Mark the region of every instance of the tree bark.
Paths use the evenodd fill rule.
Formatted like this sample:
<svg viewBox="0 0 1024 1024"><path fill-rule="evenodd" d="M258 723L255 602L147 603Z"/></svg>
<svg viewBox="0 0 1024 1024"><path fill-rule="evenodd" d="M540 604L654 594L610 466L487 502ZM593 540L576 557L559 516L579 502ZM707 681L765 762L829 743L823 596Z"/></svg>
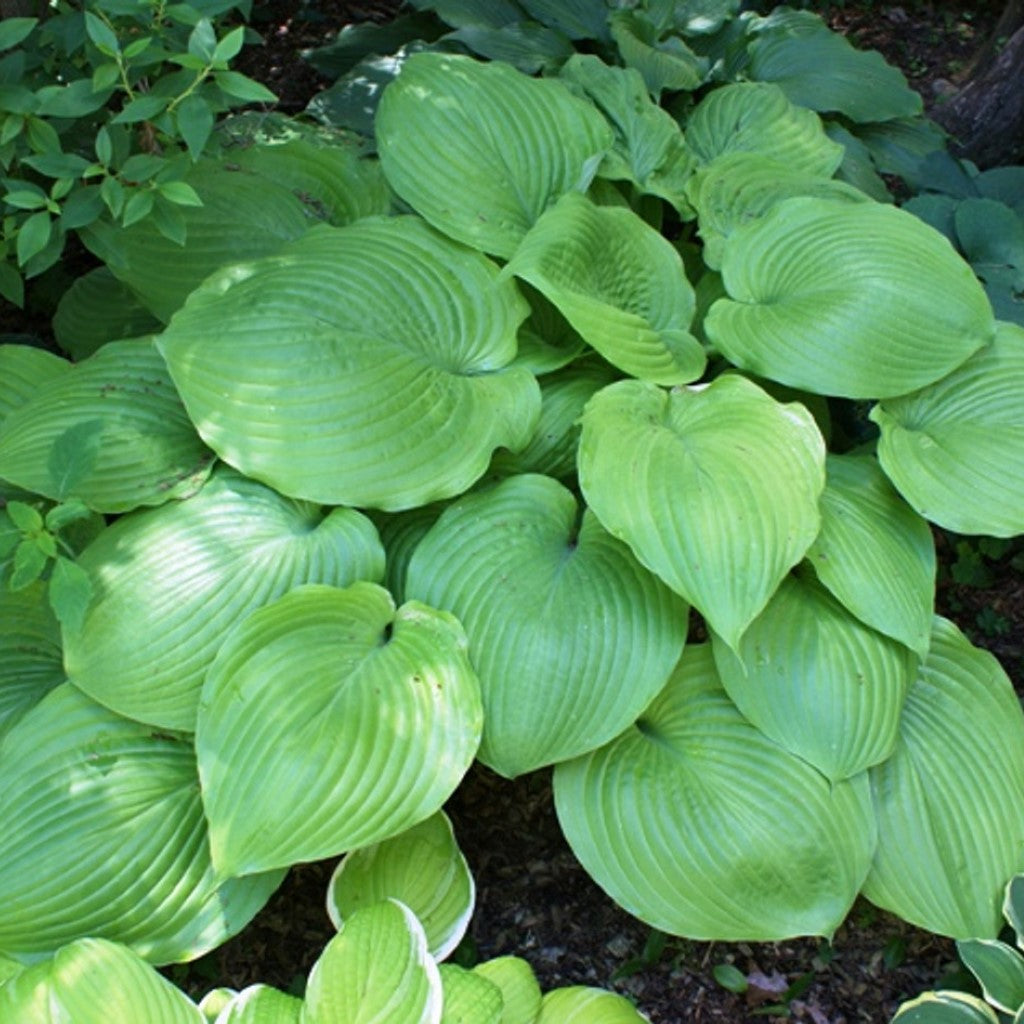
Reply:
<svg viewBox="0 0 1024 1024"><path fill-rule="evenodd" d="M971 62L958 89L936 109L933 116L954 138L953 150L959 155L972 160L982 168L1024 160L1024 0L1009 0L992 35Z"/></svg>

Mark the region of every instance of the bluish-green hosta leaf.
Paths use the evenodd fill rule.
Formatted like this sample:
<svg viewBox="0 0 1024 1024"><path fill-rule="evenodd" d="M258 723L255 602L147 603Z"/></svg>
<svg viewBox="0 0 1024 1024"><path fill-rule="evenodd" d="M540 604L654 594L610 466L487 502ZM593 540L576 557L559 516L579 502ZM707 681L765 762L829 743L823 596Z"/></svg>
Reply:
<svg viewBox="0 0 1024 1024"><path fill-rule="evenodd" d="M709 645L688 647L668 685L634 726L596 752L558 765L553 776L557 813L568 841L588 873L626 910L663 931L696 939L770 941L794 935L830 935L844 919L868 871L875 844L875 827L866 775L831 785L820 773L764 736L742 717L720 686Z"/></svg>
<svg viewBox="0 0 1024 1024"><path fill-rule="evenodd" d="M679 125L667 112L652 102L642 76L633 68L610 67L595 55L576 54L562 67L561 76L581 89L598 107L608 120L615 133L614 145L603 161L600 172L602 177L633 182L641 192L664 198L683 213L689 210L685 195L685 185L693 170L694 161L685 144Z"/></svg>
<svg viewBox="0 0 1024 1024"><path fill-rule="evenodd" d="M821 771L830 780L846 779L888 758L895 744L901 708L917 662L907 647L856 620L815 579L803 580L792 576L784 580L760 616L747 629L734 653L716 638L714 645L715 660L724 688L746 718L768 736Z"/></svg>
<svg viewBox="0 0 1024 1024"><path fill-rule="evenodd" d="M474 25L495 28L520 20L523 16L523 9L513 0L409 0L410 6L418 10L433 10L446 23L455 27Z"/></svg>
<svg viewBox="0 0 1024 1024"><path fill-rule="evenodd" d="M995 938L1002 926L1001 907L1006 879L1022 869L1021 836L1024 829L1024 717L1008 677L991 654L974 647L952 623L936 617L929 653L908 693L900 725L900 736L894 756L871 772L880 840L872 870L864 885L864 895L874 903L927 930L959 938Z"/></svg>
<svg viewBox="0 0 1024 1024"><path fill-rule="evenodd" d="M1024 166L1008 166L991 168L977 175L973 180L981 196L1004 203L1012 208L1018 217L1024 218Z"/></svg>
<svg viewBox="0 0 1024 1024"><path fill-rule="evenodd" d="M384 571L384 551L370 521L349 507L326 511L316 504L284 498L265 486L225 469L216 473L196 497L118 520L84 551L78 562L91 579L95 596L80 630L65 630L65 665L70 679L91 696L120 714L168 729L194 731L200 692L208 669L227 632L247 614L306 582L345 586L358 580L381 581Z"/></svg>
<svg viewBox="0 0 1024 1024"><path fill-rule="evenodd" d="M847 609L864 622L924 656L930 639L935 590L936 562L934 543L928 524L903 501L872 456L831 455L826 459L827 481L821 501L822 529L807 553L819 579Z"/></svg>
<svg viewBox="0 0 1024 1024"><path fill-rule="evenodd" d="M480 963L473 968L473 972L492 982L501 990L503 1002L503 1012L499 1024L534 1024L539 1013L542 1001L541 989L532 968L528 962L517 956L503 956Z"/></svg>
<svg viewBox="0 0 1024 1024"><path fill-rule="evenodd" d="M957 951L962 961L976 978L987 1001L1003 1012L1013 1014L1024 1004L1024 958L1013 948L997 940L987 939L964 939L957 942Z"/></svg>
<svg viewBox="0 0 1024 1024"><path fill-rule="evenodd" d="M722 273L730 298L714 303L705 320L705 330L719 350L735 364L754 373L814 392L852 398L883 398L906 393L943 377L992 339L995 323L990 304L972 271L943 238L912 215L883 204L840 203L818 198L793 198L778 204L768 215L732 232L723 250Z"/></svg>
<svg viewBox="0 0 1024 1024"><path fill-rule="evenodd" d="M741 0L647 0L646 5L651 17L659 24L665 27L674 27L676 31L688 36L710 35L718 32L726 22L734 18L741 6Z"/></svg>
<svg viewBox="0 0 1024 1024"><path fill-rule="evenodd" d="M243 260L252 260L277 251L288 241L301 235L315 222L301 200L284 187L247 171L226 169L213 161L200 161L185 178L203 200L202 207L179 207L186 226L186 243L180 246L160 233L151 217L125 228L101 232L91 229L85 236L86 243L137 296L143 305L161 321L166 322L202 280L219 268Z"/></svg>
<svg viewBox="0 0 1024 1024"><path fill-rule="evenodd" d="M107 342L150 334L160 329L160 323L140 302L132 291L106 267L98 267L75 280L61 298L53 320L53 327L56 339L61 348L77 361L83 360Z"/></svg>
<svg viewBox="0 0 1024 1024"><path fill-rule="evenodd" d="M51 690L65 680L60 639L60 628L48 604L45 584L38 582L14 592L0 586L0 739L30 708L34 706Z"/></svg>
<svg viewBox="0 0 1024 1024"><path fill-rule="evenodd" d="M214 862L223 877L330 856L391 837L438 810L459 782L476 753L482 724L479 684L468 660L464 630L452 616L410 601L396 611L390 595L377 585L360 581L345 589L316 585L300 587L247 617L229 634L208 673L200 704L196 744Z"/></svg>
<svg viewBox="0 0 1024 1024"><path fill-rule="evenodd" d="M475 902L475 885L464 856L458 846L450 821L441 810L398 835L376 844L351 851L338 865L331 877L326 898L328 915L336 929L361 908L383 900L396 899L412 910L423 927L431 955L440 963L452 952L465 934Z"/></svg>
<svg viewBox="0 0 1024 1024"><path fill-rule="evenodd" d="M1000 1024L996 1014L984 1001L974 996L958 991L938 991L924 993L915 999L902 1003L891 1024Z"/></svg>
<svg viewBox="0 0 1024 1024"><path fill-rule="evenodd" d="M810 196L852 203L869 201L862 191L843 182L794 170L760 153L736 152L722 155L703 167L688 183L687 196L698 214L700 234L704 242L703 259L709 267L720 269L725 244L735 230L765 215L780 201L798 196Z"/></svg>
<svg viewBox="0 0 1024 1024"><path fill-rule="evenodd" d="M396 81L386 89L376 120L376 136L384 172L393 190L435 227L457 240L496 256L510 257L527 231L550 204L568 192L586 190L612 140L612 133L601 114L558 81L533 79L499 62L484 64L463 56L425 53L410 57Z"/></svg>
<svg viewBox="0 0 1024 1024"><path fill-rule="evenodd" d="M301 1020L303 1024L442 1024L442 987L437 967L430 955L422 928L412 912L400 902L389 900L357 911L328 944L310 973Z"/></svg>
<svg viewBox="0 0 1024 1024"><path fill-rule="evenodd" d="M791 103L777 86L764 83L736 83L713 89L695 108L684 126L687 146L701 164L705 164L727 153L755 152L784 165L794 172L829 178L839 166L844 156L843 147L829 139L818 116L811 111Z"/></svg>
<svg viewBox="0 0 1024 1024"><path fill-rule="evenodd" d="M541 415L534 435L527 447L517 454L499 450L492 461L492 470L502 475L521 473L537 473L561 479L574 475L576 471L576 456L580 435L580 417L587 402L596 392L616 379L616 372L605 363L595 360L587 360L547 375L540 380L542 399Z"/></svg>
<svg viewBox="0 0 1024 1024"><path fill-rule="evenodd" d="M443 994L443 1008L441 1024L504 1024L504 1007L501 989L482 975L453 964L441 964L439 970Z"/></svg>
<svg viewBox="0 0 1024 1024"><path fill-rule="evenodd" d="M958 533L1008 537L1024 532L1024 406L1020 400L1024 383L1024 327L999 322L994 341L941 380L911 394L889 399L872 409L870 416L881 428L878 456L883 469L910 504L924 517Z"/></svg>
<svg viewBox="0 0 1024 1024"><path fill-rule="evenodd" d="M977 275L984 281L997 277L1000 272L1007 274L1012 292L1024 291L1024 218L1019 216L1005 203L986 198L968 198L957 204L954 215L956 235L961 249Z"/></svg>
<svg viewBox="0 0 1024 1024"><path fill-rule="evenodd" d="M826 132L832 140L843 146L844 150L843 161L835 172L835 177L855 187L874 200L887 203L892 202L893 198L883 178L878 174L870 151L864 143L839 122L827 120L824 123Z"/></svg>
<svg viewBox="0 0 1024 1024"><path fill-rule="evenodd" d="M72 368L72 364L48 351L26 345L2 344L0 348L0 427L10 414L33 398L45 385L69 372Z"/></svg>
<svg viewBox="0 0 1024 1024"><path fill-rule="evenodd" d="M948 136L936 122L924 117L913 117L851 126L855 136L868 150L879 172L899 176L916 188L937 188L955 195L975 195L975 188L970 178L948 152L947 143Z"/></svg>
<svg viewBox="0 0 1024 1024"><path fill-rule="evenodd" d="M564 195L530 230L505 270L527 281L553 303L582 337L613 365L633 375L662 384L688 383L700 377L707 362L703 348L689 331L695 307L694 293L675 247L628 209L598 206L581 194Z"/></svg>
<svg viewBox="0 0 1024 1024"><path fill-rule="evenodd" d="M414 217L366 218L342 229L319 227L275 257L225 270L196 291L157 343L199 433L226 462L290 496L326 503L399 510L462 493L485 472L495 447L519 449L529 441L540 410L539 388L528 370L508 367L516 354L516 331L528 309L511 281L498 281L498 268L485 257L451 242Z"/></svg>
<svg viewBox="0 0 1024 1024"><path fill-rule="evenodd" d="M818 499L824 486L824 443L811 415L799 404L780 405L750 381L728 374L709 385L666 391L636 380L616 383L596 394L585 409L579 460L580 485L589 505L612 535L626 541L640 560L701 611L716 632L733 648L750 622L758 615L785 575L803 556L819 531Z"/></svg>
<svg viewBox="0 0 1024 1024"><path fill-rule="evenodd" d="M24 960L37 959L78 938L90 935L122 942L154 964L193 959L219 945L249 922L280 882L283 873L275 872L219 883L211 866L207 827L200 798L194 750L188 742L119 717L67 684L57 687L13 726L0 746L0 820L12 824L0 832L0 950Z"/></svg>
<svg viewBox="0 0 1024 1024"><path fill-rule="evenodd" d="M475 54L492 61L501 61L527 74L557 71L574 52L571 42L563 33L533 21L521 21L495 28L479 26L466 26L443 37L446 43L452 41L462 44Z"/></svg>
<svg viewBox="0 0 1024 1024"><path fill-rule="evenodd" d="M129 948L101 938L90 937L71 942L61 948L51 960L42 962L24 973L14 985L0 986L0 1018L11 1024L174 1024L204 1024L204 1016L190 999Z"/></svg>
<svg viewBox="0 0 1024 1024"><path fill-rule="evenodd" d="M642 76L649 92L656 98L664 91L694 91L707 80L710 71L710 62L693 51L681 37L671 33L662 37L654 23L641 11L619 11L609 16L610 31L625 65L638 71Z"/></svg>
<svg viewBox="0 0 1024 1024"><path fill-rule="evenodd" d="M544 995L536 1024L646 1024L647 1018L640 1014L632 1003L624 996L601 989L585 986L571 986L552 990Z"/></svg>
<svg viewBox="0 0 1024 1024"><path fill-rule="evenodd" d="M684 645L688 622L686 604L636 562L626 546L609 535L590 511L580 512L572 493L551 478L529 475L507 479L488 491L460 499L444 513L413 554L407 574L407 595L452 612L464 623L483 696L485 719L479 760L504 776L512 777L591 750L615 736L638 716L666 681Z"/></svg>
<svg viewBox="0 0 1024 1024"><path fill-rule="evenodd" d="M610 0L519 0L519 4L532 17L563 32L573 40L590 39L600 40L607 39L609 9L612 5Z"/></svg>
<svg viewBox="0 0 1024 1024"><path fill-rule="evenodd" d="M9 415L0 428L0 477L28 490L57 501L73 495L97 512L114 513L185 497L197 490L210 471L212 456L192 427L165 367L150 339L106 344L100 351L39 388L33 397Z"/></svg>
<svg viewBox="0 0 1024 1024"><path fill-rule="evenodd" d="M244 989L233 996L216 1017L214 1024L301 1024L303 1000L263 984L255 984Z"/></svg>

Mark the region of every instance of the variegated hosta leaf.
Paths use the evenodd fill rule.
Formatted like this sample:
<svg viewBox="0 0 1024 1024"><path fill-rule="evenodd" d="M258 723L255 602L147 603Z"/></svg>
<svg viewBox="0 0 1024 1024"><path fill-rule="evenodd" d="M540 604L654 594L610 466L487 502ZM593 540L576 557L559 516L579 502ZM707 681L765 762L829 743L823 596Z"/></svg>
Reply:
<svg viewBox="0 0 1024 1024"><path fill-rule="evenodd" d="M108 342L151 334L160 330L160 322L142 305L133 292L106 267L101 266L76 279L60 299L53 320L54 333L59 346L77 361L83 360Z"/></svg>
<svg viewBox="0 0 1024 1024"><path fill-rule="evenodd" d="M597 206L580 193L570 193L542 215L525 237L505 270L527 281L553 303L580 335L612 364L633 375L668 385L696 380L703 372L707 358L699 342L688 332L695 308L694 294L676 249L630 209Z"/></svg>
<svg viewBox="0 0 1024 1024"><path fill-rule="evenodd" d="M185 497L197 490L210 471L212 454L204 447L188 419L162 361L149 339L112 343L43 386L5 419L0 430L0 477L27 490L58 501L73 494L97 512L114 513Z"/></svg>
<svg viewBox="0 0 1024 1024"><path fill-rule="evenodd" d="M215 1024L300 1024L303 1004L301 999L263 984L257 984L248 987L235 995L216 1017Z"/></svg>
<svg viewBox="0 0 1024 1024"><path fill-rule="evenodd" d="M630 1001L623 996L601 989L583 986L572 986L553 990L545 994L536 1024L644 1024L649 1019L637 1011Z"/></svg>
<svg viewBox="0 0 1024 1024"><path fill-rule="evenodd" d="M287 241L299 237L315 222L304 205L289 189L253 173L227 169L210 160L198 163L185 178L201 198L202 207L180 207L185 234L183 245L162 235L149 217L126 228L119 225L106 231L91 229L84 235L86 243L157 319L166 323L187 297L207 276L220 268L244 260L254 260L278 251Z"/></svg>
<svg viewBox="0 0 1024 1024"><path fill-rule="evenodd" d="M301 1024L440 1024L442 1017L442 987L437 967L429 952L423 931L414 914L400 902L389 900L360 910L344 923L340 932L329 942L310 973Z"/></svg>
<svg viewBox="0 0 1024 1024"><path fill-rule="evenodd" d="M208 673L200 704L196 744L214 862L222 878L330 856L391 837L438 810L468 769L478 746L482 721L479 686L468 659L464 632L454 617L412 601L396 610L389 594L374 583L358 582L345 589L317 585L303 586L248 616L229 634Z"/></svg>
<svg viewBox="0 0 1024 1024"><path fill-rule="evenodd" d="M521 448L529 440L540 409L539 388L528 370L508 367L516 353L516 329L528 310L511 281L498 282L498 268L481 255L449 242L415 217L365 219L341 229L320 227L272 258L223 271L196 291L158 342L196 428L225 461L287 495L327 503L400 510L463 492L485 471L495 447Z"/></svg>
<svg viewBox="0 0 1024 1024"><path fill-rule="evenodd" d="M8 824L0 833L0 950L27 960L51 953L77 938L88 935L122 942L155 964L194 958L221 944L247 924L281 881L281 872L231 880L219 887L211 865L207 829L197 784L195 756L190 744L114 715L66 683L50 693L8 732L0 749L0 819Z"/></svg>
<svg viewBox="0 0 1024 1024"><path fill-rule="evenodd" d="M789 570L801 559L819 530L818 500L824 485L824 443L811 415L799 404L780 405L752 383L736 375L724 375L709 385L665 392L649 383L622 381L599 392L586 407L579 458L580 482L584 495L607 530L627 542L641 561L703 613L715 631L733 648Z"/></svg>
<svg viewBox="0 0 1024 1024"><path fill-rule="evenodd" d="M695 939L765 941L806 934L830 935L845 917L869 869L876 833L866 775L832 784L810 765L781 748L745 720L720 687L709 644L687 648L670 682L637 723L599 751L556 766L554 776L556 809L567 839L586 870L622 907L656 928Z"/></svg>
<svg viewBox="0 0 1024 1024"><path fill-rule="evenodd" d="M822 529L807 553L819 579L851 613L878 631L892 637L924 657L930 640L935 591L936 555L929 525L898 496L873 456L829 455L826 462L826 487L821 499Z"/></svg>
<svg viewBox="0 0 1024 1024"><path fill-rule="evenodd" d="M199 1002L199 1008L208 1024L215 1024L216 1018L231 1002L239 994L237 990L222 986L208 991Z"/></svg>
<svg viewBox="0 0 1024 1024"><path fill-rule="evenodd" d="M813 765L832 781L850 777L889 757L895 744L902 704L917 664L912 651L855 618L813 578L804 580L791 576L784 580L766 607L744 633L735 653L716 638L714 645L716 665L727 693L746 718L772 739Z"/></svg>
<svg viewBox="0 0 1024 1024"><path fill-rule="evenodd" d="M1018 873L1011 878L1005 888L1002 911L1004 917L1013 929L1015 933L1018 948L1024 949L1024 874Z"/></svg>
<svg viewBox="0 0 1024 1024"><path fill-rule="evenodd" d="M996 1014L984 1001L974 996L959 991L938 991L924 993L916 999L902 1003L891 1024L1000 1024Z"/></svg>
<svg viewBox="0 0 1024 1024"><path fill-rule="evenodd" d="M501 450L496 452L491 465L492 471L505 475L520 473L538 473L561 479L574 475L576 471L576 456L580 435L580 418L586 404L595 393L615 380L617 373L604 362L593 359L575 364L540 378L542 401L540 418L531 442L519 454Z"/></svg>
<svg viewBox="0 0 1024 1024"><path fill-rule="evenodd" d="M327 894L327 912L334 926L340 930L344 921L361 908L386 899L397 899L413 911L423 927L431 954L437 962L445 959L458 945L466 931L475 901L475 885L467 864L457 844L450 821L441 810L413 827L380 843L352 851L341 861L331 877Z"/></svg>
<svg viewBox="0 0 1024 1024"><path fill-rule="evenodd" d="M1024 327L998 322L993 343L977 353L943 379L916 392L885 401L873 409L870 416L882 430L877 454L883 469L910 504L924 517L955 532L1008 537L1024 532L1024 404L1021 400L1024 387Z"/></svg>
<svg viewBox="0 0 1024 1024"><path fill-rule="evenodd" d="M735 152L722 155L701 169L688 183L687 194L699 217L700 233L704 242L703 259L709 267L720 269L726 241L737 228L763 216L780 201L798 196L811 196L852 203L870 201L863 192L843 182L793 169L759 152Z"/></svg>
<svg viewBox="0 0 1024 1024"><path fill-rule="evenodd" d="M228 630L255 608L266 605L301 583L321 583L342 587L359 580L381 581L384 570L384 552L371 521L353 509L338 508L325 512L320 506L283 497L263 485L225 469L216 473L196 497L118 520L83 552L78 561L90 576L95 594L81 629L65 635L65 666L70 680L94 698L120 714L168 729L195 731L198 700L206 673Z"/></svg>
<svg viewBox="0 0 1024 1024"><path fill-rule="evenodd" d="M443 1008L441 1024L504 1024L502 992L500 988L481 975L453 964L442 964L439 968L443 994Z"/></svg>
<svg viewBox="0 0 1024 1024"><path fill-rule="evenodd" d="M629 726L665 683L684 645L687 629L687 605L632 558L629 548L609 535L588 509L580 514L575 498L564 486L547 477L529 475L511 478L483 493L465 496L450 507L420 544L409 563L407 594L455 614L466 627L472 661L480 679L485 717L479 760L509 778L593 749Z"/></svg>
<svg viewBox="0 0 1024 1024"><path fill-rule="evenodd" d="M791 104L781 89L774 85L761 83L736 83L717 88L708 93L693 111L685 125L685 135L688 148L701 163L706 164L724 154L738 152L756 152L786 166L795 172L828 178L836 171L843 159L844 148L828 138L818 116L811 111Z"/></svg>
<svg viewBox="0 0 1024 1024"><path fill-rule="evenodd" d="M540 1011L542 1000L541 989L534 973L528 962L516 956L503 956L475 965L473 972L492 982L501 990L503 1002L503 1012L499 1024L534 1024Z"/></svg>
<svg viewBox="0 0 1024 1024"><path fill-rule="evenodd" d="M612 142L612 132L595 107L573 95L560 81L533 79L500 62L481 63L464 56L422 52L409 58L397 79L385 90L374 125L384 173L395 192L435 227L462 243L507 259L547 206L566 192L585 190Z"/></svg>
<svg viewBox="0 0 1024 1024"><path fill-rule="evenodd" d="M929 653L908 693L900 725L900 737L894 755L871 773L879 831L878 851L863 892L872 902L927 930L959 938L995 938L1000 929L1002 892L1008 878L1024 867L1020 840L1024 830L1024 717L1009 679L991 654L974 647L952 623L936 617Z"/></svg>
<svg viewBox="0 0 1024 1024"><path fill-rule="evenodd" d="M987 1001L1005 1013L1012 1014L1024 1005L1024 958L1013 948L997 940L985 939L965 939L957 942L957 951L960 958L977 980Z"/></svg>
<svg viewBox="0 0 1024 1024"><path fill-rule="evenodd" d="M22 716L51 690L65 680L60 637L60 628L48 603L46 586L39 581L15 592L0 586L0 739Z"/></svg>
<svg viewBox="0 0 1024 1024"><path fill-rule="evenodd" d="M725 246L721 270L729 297L714 303L705 321L706 334L730 361L754 373L815 392L852 398L877 398L903 394L944 376L992 339L995 321L983 289L969 266L953 250L947 240L909 213L880 203L850 204L815 198L792 198L776 205L768 215L732 232Z"/></svg>

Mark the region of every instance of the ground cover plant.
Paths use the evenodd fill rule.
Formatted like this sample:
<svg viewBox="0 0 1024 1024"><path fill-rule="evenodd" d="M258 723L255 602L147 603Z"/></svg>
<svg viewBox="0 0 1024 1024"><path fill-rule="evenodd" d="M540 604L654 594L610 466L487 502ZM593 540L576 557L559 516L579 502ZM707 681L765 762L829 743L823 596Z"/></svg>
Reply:
<svg viewBox="0 0 1024 1024"><path fill-rule="evenodd" d="M918 98L876 55L858 53L811 14L739 12L734 4L425 4L389 29L390 59L370 56L380 35L350 33L318 60L342 76L310 106L317 123L257 112L228 119L190 155L179 231L111 211L79 232L101 263L70 288L53 322L71 362L23 344L0 347L0 477L6 559L1 812L23 826L0 837L0 946L12 1014L64 992L79 959L111 957L112 970L142 971L117 942L156 964L193 960L243 928L294 865L401 839L440 810L475 759L508 778L551 766L560 821L577 858L621 906L664 933L714 941L832 935L859 894L919 926L961 939L992 940L1002 925L1002 888L1020 868L1024 722L1009 680L995 660L934 612L935 552L929 525L1008 539L1024 531L1023 334L1012 236L984 252L971 228L988 204L1019 205L1019 178L978 174L946 153ZM344 967L312 975L305 1001L276 1000L282 1020L385 1019L409 995L408 1020L573 1020L575 998L503 1017L501 993L462 1003L441 982L416 917L385 901L362 908L366 934L396 936L422 968L408 992L395 979L370 979L381 1007L343 1007ZM946 193L959 254L933 225L947 199L896 209L879 171ZM206 1016L245 1020L233 996ZM421 841L391 859L427 862Z"/></svg>

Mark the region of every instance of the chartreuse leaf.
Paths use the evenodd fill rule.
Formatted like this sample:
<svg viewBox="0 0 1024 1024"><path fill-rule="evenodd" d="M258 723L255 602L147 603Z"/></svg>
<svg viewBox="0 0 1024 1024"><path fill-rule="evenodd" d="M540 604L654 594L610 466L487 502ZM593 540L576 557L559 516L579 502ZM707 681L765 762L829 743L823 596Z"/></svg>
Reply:
<svg viewBox="0 0 1024 1024"><path fill-rule="evenodd" d="M872 456L828 455L826 462L826 487L821 499L822 527L807 555L819 579L852 614L878 631L899 641L923 657L930 641L935 589L936 559L933 538L926 522L902 500Z"/></svg>
<svg viewBox="0 0 1024 1024"><path fill-rule="evenodd" d="M687 605L637 562L625 545L608 534L591 512L580 509L568 489L548 477L528 475L511 478L483 493L465 496L446 510L412 555L407 574L406 594L455 614L465 626L473 663L480 679L486 719L478 759L501 774L510 777L595 749L631 724L665 683L684 645L687 628Z"/></svg>
<svg viewBox="0 0 1024 1024"><path fill-rule="evenodd" d="M843 147L828 138L817 115L809 110L793 105L778 86L762 83L735 83L711 90L693 111L685 125L686 144L700 163L705 164L729 152L757 152L799 173L828 177L839 167L844 155Z"/></svg>
<svg viewBox="0 0 1024 1024"><path fill-rule="evenodd" d="M824 443L811 415L799 403L781 405L752 383L736 375L726 375L705 386L665 391L641 381L621 381L596 394L585 409L579 459L580 485L588 503L608 531L627 542L639 560L703 613L716 633L734 648L750 622L758 615L787 572L800 561L821 525L817 501L824 486Z"/></svg>
<svg viewBox="0 0 1024 1024"><path fill-rule="evenodd" d="M977 997L959 991L938 991L924 993L915 999L902 1004L891 1024L957 1024L1000 1024L996 1014L987 1004Z"/></svg>
<svg viewBox="0 0 1024 1024"><path fill-rule="evenodd" d="M498 1024L534 1024L541 1007L542 993L534 972L527 961L515 956L503 956L475 965L473 972L492 982L502 991L503 1011Z"/></svg>
<svg viewBox="0 0 1024 1024"><path fill-rule="evenodd" d="M11 413L34 397L46 384L64 375L73 368L69 362L45 350L29 346L9 344L1 344L0 349L0 427Z"/></svg>
<svg viewBox="0 0 1024 1024"><path fill-rule="evenodd" d="M715 660L724 688L745 717L769 737L820 770L831 781L848 778L889 757L895 744L901 709L917 660L904 645L872 629L853 616L814 579L785 578L765 609L745 632L734 654L722 641L714 641Z"/></svg>
<svg viewBox="0 0 1024 1024"><path fill-rule="evenodd" d="M1006 880L1021 868L1020 836L1024 821L1024 717L1009 680L993 656L973 646L950 621L936 617L930 650L908 694L900 726L900 736L894 756L871 772L879 831L878 851L863 894L874 903L925 929L957 938L995 938L1001 926L1000 908Z"/></svg>
<svg viewBox="0 0 1024 1024"><path fill-rule="evenodd" d="M586 190L612 140L612 132L599 112L556 80L533 79L500 62L484 64L463 56L422 52L409 58L397 79L386 89L374 124L384 174L397 194L438 229L460 242L504 258L510 257L527 231L553 201L568 192Z"/></svg>
<svg viewBox="0 0 1024 1024"><path fill-rule="evenodd" d="M344 923L338 935L329 942L310 973L301 1020L303 1024L440 1024L442 1017L442 987L437 967L429 953L423 931L414 914L399 901L389 900L359 910Z"/></svg>
<svg viewBox="0 0 1024 1024"><path fill-rule="evenodd" d="M582 986L571 986L550 991L544 995L536 1024L645 1024L647 1018L640 1014L629 1000L622 996L605 990Z"/></svg>
<svg viewBox="0 0 1024 1024"><path fill-rule="evenodd" d="M496 447L522 448L530 440L540 407L539 387L528 370L508 367L516 353L516 330L528 311L512 282L498 280L498 268L485 257L448 241L416 217L367 218L341 229L320 227L286 249L280 256L224 270L198 289L158 342L196 428L224 460L285 494L314 501L398 510L461 493L483 474Z"/></svg>
<svg viewBox="0 0 1024 1024"><path fill-rule="evenodd" d="M392 837L438 810L467 770L478 746L482 721L479 686L468 659L464 632L454 617L411 601L396 611L389 593L372 583L358 582L345 589L316 585L302 586L245 618L227 637L207 675L200 704L196 744L214 862L223 877L330 856Z"/></svg>
<svg viewBox="0 0 1024 1024"><path fill-rule="evenodd" d="M248 987L235 995L231 999L216 1017L215 1024L300 1024L303 1004L302 1000L266 985L257 984Z"/></svg>
<svg viewBox="0 0 1024 1024"><path fill-rule="evenodd" d="M436 961L444 960L458 945L466 931L475 901L475 886L467 864L457 844L450 821L441 810L390 839L348 853L332 874L327 893L327 910L333 924L340 929L344 921L361 908L386 899L397 899L413 911L423 927L431 954Z"/></svg>
<svg viewBox="0 0 1024 1024"><path fill-rule="evenodd" d="M11 413L0 428L0 477L30 491L58 501L73 494L96 512L122 512L144 505L157 505L195 492L210 471L211 453L204 447L188 419L158 353L149 340L114 342L38 389L35 396Z"/></svg>
<svg viewBox="0 0 1024 1024"><path fill-rule="evenodd" d="M1024 413L1020 399L1024 382L1024 327L998 322L994 341L939 381L916 392L881 402L869 414L882 430L877 454L883 469L909 503L925 518L956 532L1007 537L1024 532Z"/></svg>
<svg viewBox="0 0 1024 1024"><path fill-rule="evenodd" d="M62 661L59 626L47 602L45 585L38 582L14 592L0 586L0 739L25 713L65 679Z"/></svg>
<svg viewBox="0 0 1024 1024"><path fill-rule="evenodd" d="M372 523L352 508L329 509L284 497L227 469L217 472L196 497L118 520L83 552L78 562L91 580L95 596L80 630L65 630L65 665L70 679L93 698L125 716L165 728L194 732L200 692L208 669L228 630L254 609L266 605L301 583L319 583L343 587L358 580L381 581L385 555Z"/></svg>
<svg viewBox="0 0 1024 1024"><path fill-rule="evenodd" d="M686 383L700 378L706 363L705 351L689 331L695 308L694 294L676 249L630 209L597 206L585 196L574 192L561 198L529 231L505 270L534 286L562 313L575 330L607 360L629 374L664 384Z"/></svg>
<svg viewBox="0 0 1024 1024"><path fill-rule="evenodd" d="M208 1024L214 1024L219 1013L223 1011L239 993L235 990L227 987L218 987L207 992L199 1002L199 1008Z"/></svg>
<svg viewBox="0 0 1024 1024"><path fill-rule="evenodd" d="M696 939L766 941L807 934L830 935L845 917L869 869L877 837L866 775L832 784L804 761L785 751L745 720L729 700L717 679L710 645L688 647L669 683L636 724L600 750L556 766L554 776L556 811L568 841L586 870L622 907L658 929Z"/></svg>
<svg viewBox="0 0 1024 1024"><path fill-rule="evenodd" d="M883 398L906 393L945 376L993 338L995 321L985 293L971 270L943 237L909 213L880 203L851 204L816 198L793 198L778 204L766 216L734 231L726 242L721 265L728 297L713 304L703 324L710 339L729 360L751 372L811 391L853 398Z"/></svg>
<svg viewBox="0 0 1024 1024"><path fill-rule="evenodd" d="M65 1024L62 1020L54 1015L56 1009L53 1005L48 984L51 962L45 961L23 969L0 987L0 1019L18 1021L30 1021L34 1024Z"/></svg>
<svg viewBox="0 0 1024 1024"><path fill-rule="evenodd" d="M23 964L3 954L0 954L0 989L8 981L22 972L25 968Z"/></svg>
<svg viewBox="0 0 1024 1024"><path fill-rule="evenodd" d="M207 828L197 784L195 756L191 744L118 717L66 683L51 692L12 727L0 748L0 773L6 782L0 794L0 817L17 826L0 831L0 950L23 959L39 958L84 935L119 940L155 964L194 958L221 944L247 924L281 881L281 872L230 880L219 888L210 861Z"/></svg>
<svg viewBox="0 0 1024 1024"><path fill-rule="evenodd" d="M988 1002L1005 1013L1015 1013L1024 1003L1024 958L1013 948L997 940L964 939L957 942L957 951L962 961L977 979Z"/></svg>
<svg viewBox="0 0 1024 1024"><path fill-rule="evenodd" d="M443 1008L441 1024L503 1024L503 999L501 989L481 975L453 964L441 964L439 970L443 994Z"/></svg>

